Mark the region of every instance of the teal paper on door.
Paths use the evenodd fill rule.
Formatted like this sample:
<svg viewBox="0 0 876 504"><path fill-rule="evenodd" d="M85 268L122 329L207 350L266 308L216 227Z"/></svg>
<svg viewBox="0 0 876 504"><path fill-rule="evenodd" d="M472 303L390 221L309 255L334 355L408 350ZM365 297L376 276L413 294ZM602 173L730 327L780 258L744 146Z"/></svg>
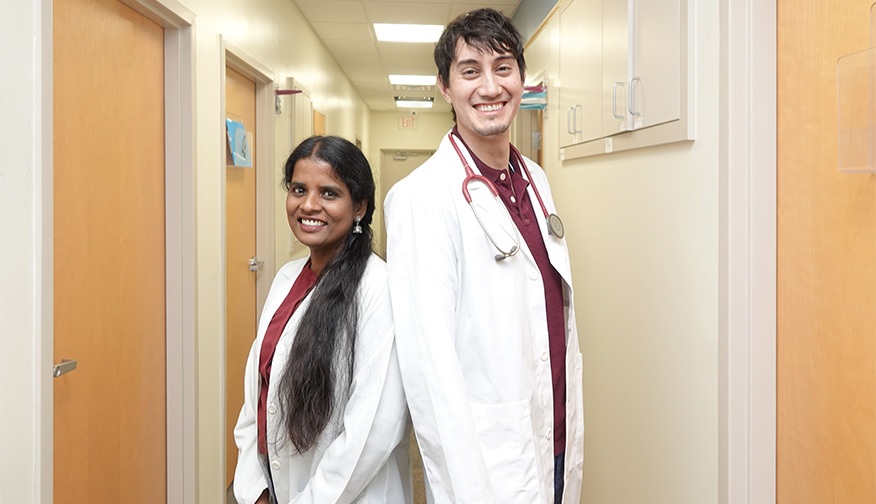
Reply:
<svg viewBox="0 0 876 504"><path fill-rule="evenodd" d="M252 168L251 138L251 134L247 132L243 123L226 117L227 145L227 152L230 156L226 163L237 167Z"/></svg>

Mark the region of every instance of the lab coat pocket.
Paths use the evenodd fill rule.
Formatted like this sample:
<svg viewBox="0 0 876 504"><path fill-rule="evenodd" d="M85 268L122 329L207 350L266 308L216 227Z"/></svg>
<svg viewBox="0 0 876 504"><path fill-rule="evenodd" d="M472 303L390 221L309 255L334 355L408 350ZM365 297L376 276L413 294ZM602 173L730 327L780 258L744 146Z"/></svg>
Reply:
<svg viewBox="0 0 876 504"><path fill-rule="evenodd" d="M539 484L529 405L528 400L492 405L472 405L483 455L495 497L497 502L529 504L543 501Z"/></svg>

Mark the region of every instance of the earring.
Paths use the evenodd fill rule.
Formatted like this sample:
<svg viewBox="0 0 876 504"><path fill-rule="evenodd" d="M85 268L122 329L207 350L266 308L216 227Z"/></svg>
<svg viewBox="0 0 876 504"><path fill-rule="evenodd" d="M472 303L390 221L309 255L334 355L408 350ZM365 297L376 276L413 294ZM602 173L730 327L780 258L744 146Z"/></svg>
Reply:
<svg viewBox="0 0 876 504"><path fill-rule="evenodd" d="M352 230L353 235L354 234L360 234L363 232L362 228L360 224L361 218L360 216L356 216L355 219L355 224Z"/></svg>

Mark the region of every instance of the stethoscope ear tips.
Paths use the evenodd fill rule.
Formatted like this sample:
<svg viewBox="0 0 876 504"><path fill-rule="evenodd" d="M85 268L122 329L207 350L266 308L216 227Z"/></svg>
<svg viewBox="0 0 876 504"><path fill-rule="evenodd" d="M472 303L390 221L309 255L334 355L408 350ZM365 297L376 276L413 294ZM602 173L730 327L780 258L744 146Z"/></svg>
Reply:
<svg viewBox="0 0 876 504"><path fill-rule="evenodd" d="M518 250L518 246L513 246L509 252L496 254L495 257L496 262L500 262L507 258L508 258L516 254Z"/></svg>

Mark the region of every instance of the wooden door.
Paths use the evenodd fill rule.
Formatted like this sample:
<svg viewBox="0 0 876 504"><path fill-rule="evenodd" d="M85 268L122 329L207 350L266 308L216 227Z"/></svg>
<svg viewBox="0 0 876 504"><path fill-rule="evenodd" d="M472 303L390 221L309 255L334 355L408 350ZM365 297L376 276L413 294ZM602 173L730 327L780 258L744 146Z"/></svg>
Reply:
<svg viewBox="0 0 876 504"><path fill-rule="evenodd" d="M313 112L313 118L312 122L313 130L313 135L322 136L326 135L326 119L325 114L319 111L314 109Z"/></svg>
<svg viewBox="0 0 876 504"><path fill-rule="evenodd" d="M777 383L777 503L782 504L876 503L876 262L876 176L869 174L843 174L837 167L837 58L870 47L870 0L779 0L777 4ZM866 114L867 101L859 104Z"/></svg>
<svg viewBox="0 0 876 504"><path fill-rule="evenodd" d="M104 502L153 503L166 501L165 318L164 77L163 29L117 0L59 0L53 1L54 103L54 360L77 359L78 369L54 379L54 502L69 504Z"/></svg>
<svg viewBox="0 0 876 504"><path fill-rule="evenodd" d="M256 334L256 273L249 269L248 261L256 255L256 110L256 82L226 66L226 116L242 123L251 134L251 142L248 147L252 155L252 167L226 166L226 380L226 487L232 482L238 451L234 441L233 432L243 401L243 383L246 360Z"/></svg>

